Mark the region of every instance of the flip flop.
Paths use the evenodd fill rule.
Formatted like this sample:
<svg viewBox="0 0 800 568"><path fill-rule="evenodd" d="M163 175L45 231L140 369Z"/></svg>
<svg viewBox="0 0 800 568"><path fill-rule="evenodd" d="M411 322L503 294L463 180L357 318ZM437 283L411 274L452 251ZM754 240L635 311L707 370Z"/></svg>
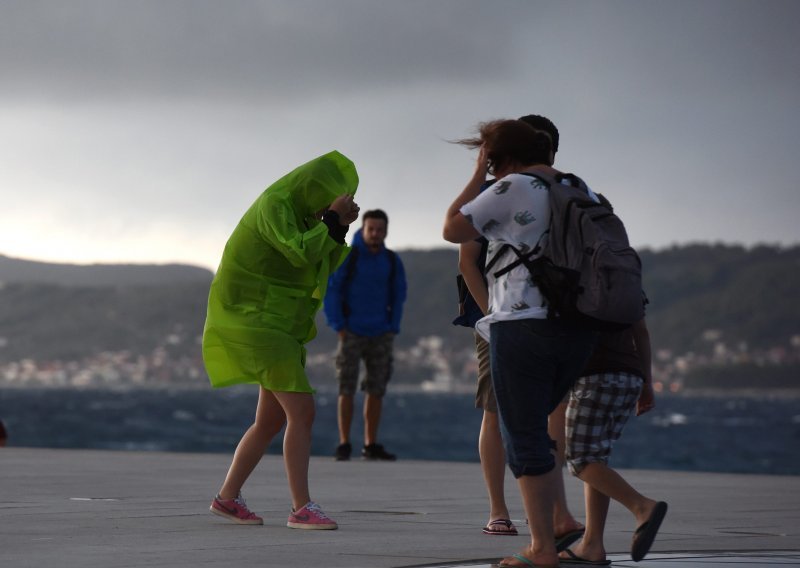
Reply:
<svg viewBox="0 0 800 568"><path fill-rule="evenodd" d="M573 565L596 566L607 566L611 564L611 560L594 561L588 560L578 556L568 548L563 551L567 554L569 558L560 557L559 560L561 565Z"/></svg>
<svg viewBox="0 0 800 568"><path fill-rule="evenodd" d="M543 568L556 568L558 565L547 566L537 565L533 563L530 559L521 554L513 554L512 558L522 563L522 567ZM497 565L497 568L522 568L517 565L507 564L502 561Z"/></svg>
<svg viewBox="0 0 800 568"><path fill-rule="evenodd" d="M482 530L483 533L489 535L501 535L514 536L518 535L518 531L510 519L496 519L489 522ZM504 529L492 528L501 525L507 528Z"/></svg>
<svg viewBox="0 0 800 568"><path fill-rule="evenodd" d="M568 532L561 536L556 537L555 544L557 552L561 552L565 550L574 543L582 537L585 532L585 528L581 528L573 531Z"/></svg>
<svg viewBox="0 0 800 568"><path fill-rule="evenodd" d="M632 539L631 552L632 559L637 562L643 559L649 551L654 541L661 524L666 514L668 506L666 502L661 501L656 504L648 520L637 528Z"/></svg>
<svg viewBox="0 0 800 568"><path fill-rule="evenodd" d="M531 560L524 556L520 554L515 554L511 557L523 563L523 566L535 567L535 564ZM508 564L501 561L498 565L498 568L520 568L514 565Z"/></svg>

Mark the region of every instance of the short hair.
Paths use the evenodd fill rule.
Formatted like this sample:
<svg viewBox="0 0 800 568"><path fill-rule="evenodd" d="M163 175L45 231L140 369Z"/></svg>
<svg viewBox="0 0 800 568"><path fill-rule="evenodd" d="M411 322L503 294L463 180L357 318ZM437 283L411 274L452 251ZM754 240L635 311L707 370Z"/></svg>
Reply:
<svg viewBox="0 0 800 568"><path fill-rule="evenodd" d="M362 226L366 220L370 218L375 219L379 219L383 220L388 227L388 217L384 210L378 209L372 209L374 210L369 210L363 213L362 218Z"/></svg>
<svg viewBox="0 0 800 568"><path fill-rule="evenodd" d="M471 148L486 147L486 157L495 169L511 162L517 162L523 164L551 164L551 152L552 144L550 136L547 132L535 129L525 121L505 119L481 123L478 127L478 137L456 141L461 144Z"/></svg>
<svg viewBox="0 0 800 568"><path fill-rule="evenodd" d="M544 116L531 114L520 117L519 120L528 124L538 130L542 130L548 133L552 141L552 150L554 154L558 151L559 143L559 131L553 122Z"/></svg>

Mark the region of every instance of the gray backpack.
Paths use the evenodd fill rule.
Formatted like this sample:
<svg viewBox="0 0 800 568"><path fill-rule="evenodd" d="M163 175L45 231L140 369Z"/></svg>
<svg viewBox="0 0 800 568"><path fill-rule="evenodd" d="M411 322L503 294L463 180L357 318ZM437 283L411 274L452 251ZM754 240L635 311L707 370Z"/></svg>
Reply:
<svg viewBox="0 0 800 568"><path fill-rule="evenodd" d="M549 189L550 213L550 227L538 244L529 250L520 250L510 245L504 245L487 265L489 269L507 249L513 250L519 258L493 275L497 277L522 264L528 268L532 279L547 302L548 317L559 317L579 322L591 328L601 330L622 329L641 319L647 299L643 295L640 257L630 245L623 223L614 213L611 205L601 194L596 194L600 202L592 198L584 182L572 174L559 174L555 177L538 173L529 175L542 181Z"/></svg>

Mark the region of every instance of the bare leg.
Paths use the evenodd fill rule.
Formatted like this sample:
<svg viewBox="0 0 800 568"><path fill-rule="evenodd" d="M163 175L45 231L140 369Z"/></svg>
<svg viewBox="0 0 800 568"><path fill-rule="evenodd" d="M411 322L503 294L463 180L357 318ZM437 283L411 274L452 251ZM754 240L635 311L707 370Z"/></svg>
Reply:
<svg viewBox="0 0 800 568"><path fill-rule="evenodd" d="M338 398L338 416L339 438L340 445L348 442L351 428L353 413L354 399L354 395L344 395L340 394Z"/></svg>
<svg viewBox="0 0 800 568"><path fill-rule="evenodd" d="M566 498L564 478L565 452L565 434L567 401L564 401L548 416L548 434L556 443L556 450L555 457L557 474L554 507L554 530L556 535L562 536L568 533L582 528L581 524L577 521L569 510Z"/></svg>
<svg viewBox="0 0 800 568"><path fill-rule="evenodd" d="M219 494L222 499L232 499L238 496L244 484L261 459L273 438L281 429L286 421L286 417L283 410L272 392L268 391L262 387L260 391L254 424L246 431L238 445L234 455L233 460Z"/></svg>
<svg viewBox="0 0 800 568"><path fill-rule="evenodd" d="M382 397L367 394L365 394L364 409L364 437L365 445L369 445L377 442L377 434L382 411Z"/></svg>
<svg viewBox="0 0 800 568"><path fill-rule="evenodd" d="M590 485L596 490L625 506L635 517L637 527L647 521L657 502L640 494L614 470L602 462L593 462L588 464L583 468L578 476L581 480Z"/></svg>
<svg viewBox="0 0 800 568"><path fill-rule="evenodd" d="M586 530L581 541L571 548L575 555L590 561L601 561L606 559L606 552L604 546L604 531L610 502L610 498L597 490L587 483L584 483L584 492L586 511ZM568 558L564 553L563 558Z"/></svg>
<svg viewBox="0 0 800 568"><path fill-rule="evenodd" d="M509 519L509 514L504 495L505 465L505 453L500 432L498 416L496 412L484 411L479 437L479 452L481 464L490 502L490 508L489 521L500 519Z"/></svg>
<svg viewBox="0 0 800 568"><path fill-rule="evenodd" d="M525 552L525 556L537 566L558 566L558 557L555 546L555 540L552 521L553 517L554 495L556 478L561 473L554 469L547 473L536 476L523 476L519 478L518 482L530 528L532 541L529 548ZM520 564L515 559L508 559L503 563Z"/></svg>
<svg viewBox="0 0 800 568"><path fill-rule="evenodd" d="M287 424L284 436L283 450L285 467L292 500L292 507L296 510L306 505L310 500L308 481L308 473L311 444L311 430L315 414L315 409L313 397L310 393L284 392L276 392L275 396L280 403L287 417Z"/></svg>

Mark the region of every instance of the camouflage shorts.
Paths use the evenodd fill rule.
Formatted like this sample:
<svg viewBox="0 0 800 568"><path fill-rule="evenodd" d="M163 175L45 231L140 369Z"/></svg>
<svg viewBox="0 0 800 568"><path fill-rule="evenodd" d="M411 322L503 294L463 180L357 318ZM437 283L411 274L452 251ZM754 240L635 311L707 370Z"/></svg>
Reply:
<svg viewBox="0 0 800 568"><path fill-rule="evenodd" d="M371 395L381 397L385 394L387 384L391 377L393 362L393 345L394 333L388 333L374 337L359 336L345 331L344 337L340 338L335 362L340 395L354 395L358 380L360 362L363 358L367 372L361 383L360 389Z"/></svg>
<svg viewBox="0 0 800 568"><path fill-rule="evenodd" d="M492 383L490 359L490 344L476 332L475 334L476 348L476 353L478 361L478 385L476 395L475 407L490 412L496 413L498 412L496 399Z"/></svg>

